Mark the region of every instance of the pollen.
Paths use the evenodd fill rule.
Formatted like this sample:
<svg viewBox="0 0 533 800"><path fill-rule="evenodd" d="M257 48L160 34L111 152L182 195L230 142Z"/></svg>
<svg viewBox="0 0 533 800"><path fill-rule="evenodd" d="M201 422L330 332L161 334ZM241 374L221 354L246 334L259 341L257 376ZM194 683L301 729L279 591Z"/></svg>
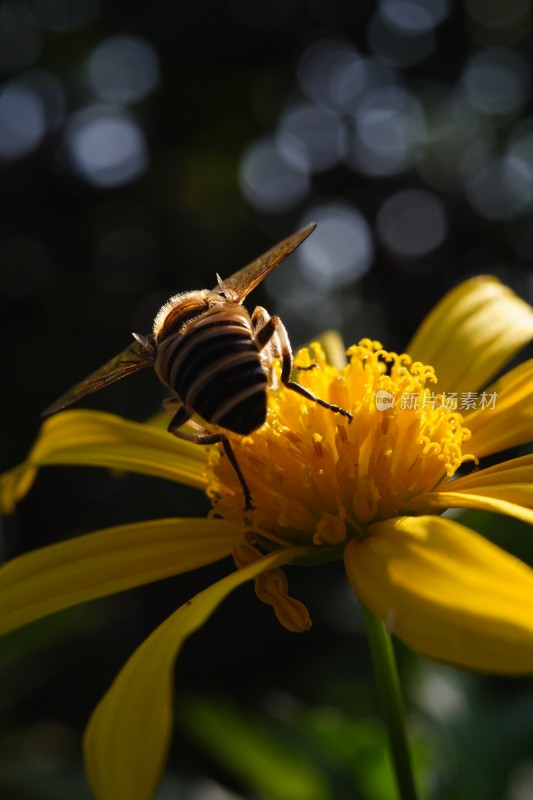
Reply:
<svg viewBox="0 0 533 800"><path fill-rule="evenodd" d="M252 495L254 510L242 511L242 492L230 463L214 448L210 454L208 493L213 504L212 515L241 523L249 540L263 551L285 546L315 545L324 558L336 556L349 538L366 538L370 524L405 513L407 503L415 496L435 489L440 483L449 480L463 463L476 457L462 452L470 433L447 396L437 392L437 377L432 367L413 361L408 355L385 351L379 342L366 339L348 350L348 363L342 370L329 365L318 342L296 354L295 364L314 364L316 368L296 371L294 378L318 397L353 413L353 421L311 402L283 386L275 380L276 389L270 390L267 420L262 427L247 437L227 434Z"/></svg>

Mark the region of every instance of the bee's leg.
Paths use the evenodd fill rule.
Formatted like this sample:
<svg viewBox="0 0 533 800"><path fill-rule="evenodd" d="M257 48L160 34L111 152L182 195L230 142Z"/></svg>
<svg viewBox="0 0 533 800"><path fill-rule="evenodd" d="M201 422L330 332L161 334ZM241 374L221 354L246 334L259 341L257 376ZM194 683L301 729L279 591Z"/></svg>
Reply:
<svg viewBox="0 0 533 800"><path fill-rule="evenodd" d="M261 351L273 338L275 342L274 349L279 348L282 361L281 384L323 407L347 417L350 422L354 419L352 414L339 406L331 404L319 398L310 391L296 382L289 380L293 366L293 355L287 332L281 320L278 316L271 317L267 316L266 320L262 327L256 328L254 339ZM264 318L260 312L258 318Z"/></svg>
<svg viewBox="0 0 533 800"><path fill-rule="evenodd" d="M171 433L179 438L187 439L188 437L182 434L178 429L182 427L185 423L189 421L192 415L182 404L180 404L170 422L167 429ZM172 402L172 398L168 398L163 401L163 406L169 410Z"/></svg>
<svg viewBox="0 0 533 800"><path fill-rule="evenodd" d="M162 402L162 406L168 413L172 413L183 408L181 401L174 396L169 396L171 397L164 398Z"/></svg>
<svg viewBox="0 0 533 800"><path fill-rule="evenodd" d="M268 313L263 307L257 306L254 311L251 318L253 331L256 342L262 351L268 345L270 358L283 358L283 348L276 328L273 333L270 333L270 329L267 325L272 319ZM292 352L286 331L280 320L279 322L285 333L285 338L289 348L291 360L291 371L293 368L299 371L308 371L317 368L318 364L312 363L305 367L293 364L292 359ZM266 345L263 343L264 339L263 336L266 336ZM262 333L266 326L266 333Z"/></svg>
<svg viewBox="0 0 533 800"><path fill-rule="evenodd" d="M195 428L196 432L179 430L183 425L190 420L192 413L186 410L183 405L177 410L168 427L168 431L178 438L200 445L209 445L221 443L227 457L236 474L243 491L245 502L244 511L254 510L254 508L249 488L239 466L238 462L228 439L223 433L211 434L195 422L191 422L191 426Z"/></svg>
<svg viewBox="0 0 533 800"><path fill-rule="evenodd" d="M279 339L277 326L273 323L273 319L264 308L258 305L254 310L251 317L252 326L255 340L261 351L268 346L268 349L273 358L282 357L282 346Z"/></svg>

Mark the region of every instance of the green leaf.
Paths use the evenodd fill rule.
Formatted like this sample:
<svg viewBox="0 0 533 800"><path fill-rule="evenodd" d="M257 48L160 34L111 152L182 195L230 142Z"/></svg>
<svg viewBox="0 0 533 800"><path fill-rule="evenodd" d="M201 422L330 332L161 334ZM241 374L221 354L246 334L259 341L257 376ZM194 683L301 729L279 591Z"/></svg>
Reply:
<svg viewBox="0 0 533 800"><path fill-rule="evenodd" d="M243 714L224 702L198 699L188 700L177 709L181 721L193 739L211 754L214 759L251 788L273 800L333 800L333 795L322 773L308 756L298 746L277 735L273 727L258 718Z"/></svg>

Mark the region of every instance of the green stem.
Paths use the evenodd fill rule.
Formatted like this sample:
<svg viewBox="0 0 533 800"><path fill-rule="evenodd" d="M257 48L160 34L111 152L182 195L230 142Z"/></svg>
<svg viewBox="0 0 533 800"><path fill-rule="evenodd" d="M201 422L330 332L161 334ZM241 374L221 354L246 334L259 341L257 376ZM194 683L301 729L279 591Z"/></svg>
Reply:
<svg viewBox="0 0 533 800"><path fill-rule="evenodd" d="M405 714L399 677L391 638L383 622L372 614L368 609L362 606L363 615L367 631L375 674L388 733L391 753L400 800L417 800L417 796L405 725Z"/></svg>

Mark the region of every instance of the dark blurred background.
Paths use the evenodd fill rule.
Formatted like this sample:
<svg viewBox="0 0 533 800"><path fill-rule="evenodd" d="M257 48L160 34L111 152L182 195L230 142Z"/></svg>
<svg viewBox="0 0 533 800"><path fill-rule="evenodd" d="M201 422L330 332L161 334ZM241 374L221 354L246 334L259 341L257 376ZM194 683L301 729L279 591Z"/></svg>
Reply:
<svg viewBox="0 0 533 800"><path fill-rule="evenodd" d="M349 344L364 336L379 338L388 349L402 349L429 308L448 289L470 274L496 274L531 302L533 245L532 7L528 0L375 0L163 1L151 3L92 0L9 0L0 4L0 321L2 328L2 427L0 465L5 470L23 459L39 428L41 408L129 343L131 331L148 332L158 307L174 292L211 286L307 222L318 221L316 233L249 298L282 316L295 346L329 328L336 327ZM308 602L315 624L312 633L299 637L284 632L245 586L187 646L176 670L180 698L200 697L231 728L217 697L232 703L233 726L252 741L247 713L285 734L299 753L320 753L332 793L315 797L391 798L390 789L362 773L379 762L383 739L357 727L376 716L368 656L356 608L334 565L320 573L291 573L293 592ZM135 645L179 603L227 570L228 564L61 614L4 640L0 668L6 724L1 733L0 794L8 798L87 798L79 768L79 734L91 709ZM400 653L420 741L420 761L433 797L521 800L533 796L533 696L528 682L476 678ZM135 476L117 479L98 469L46 469L14 517L3 519L0 544L5 557L69 536L109 525L155 517L205 515L208 503L198 493ZM200 709L181 713L169 778L160 797L224 798L222 785L243 796L283 797L243 773L193 730ZM142 421L158 408L163 393L153 375L142 373L83 403ZM305 716L324 707L354 729L331 747L309 733L324 725ZM358 729L364 744L359 765L338 763L339 747ZM486 532L488 523L481 517L469 520ZM506 524L505 545L515 529Z"/></svg>

